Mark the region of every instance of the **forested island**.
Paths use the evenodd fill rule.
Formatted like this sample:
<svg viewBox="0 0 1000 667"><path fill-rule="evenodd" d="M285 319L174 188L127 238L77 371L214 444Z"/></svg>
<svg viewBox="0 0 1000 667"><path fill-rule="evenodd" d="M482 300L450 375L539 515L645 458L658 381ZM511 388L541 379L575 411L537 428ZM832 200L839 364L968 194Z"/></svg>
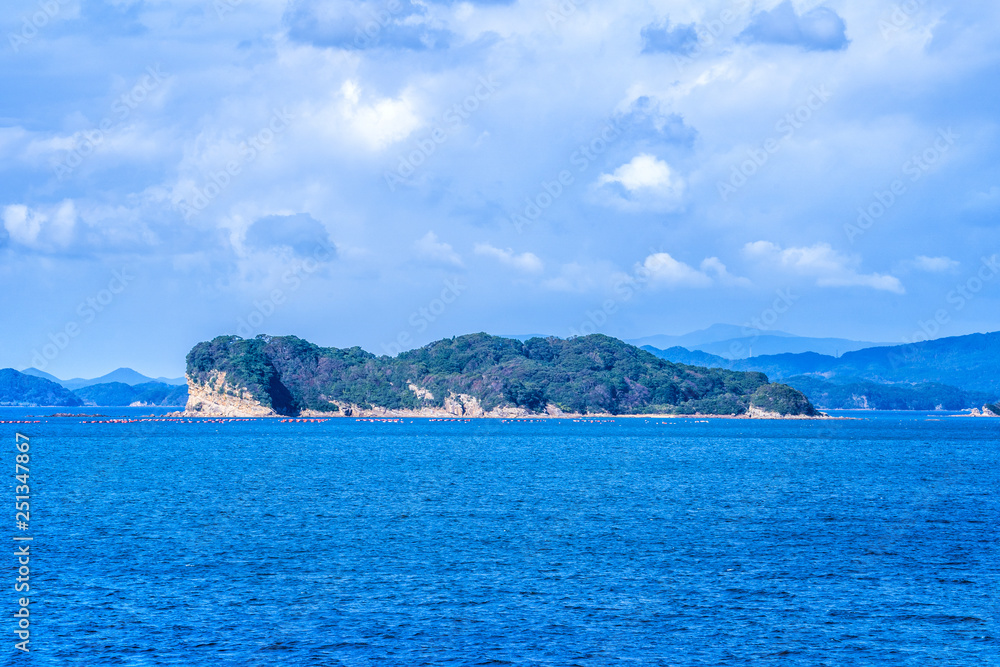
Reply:
<svg viewBox="0 0 1000 667"><path fill-rule="evenodd" d="M704 415L770 417L821 417L803 393L785 385L771 384L764 373L702 368L669 362L637 347L601 334L567 339L535 337L524 342L480 333L442 340L392 357L375 355L356 347L348 349L324 348L293 336L221 337L196 345L187 356L188 397L187 415L267 416L315 414L327 416L393 415L503 417L589 415Z"/></svg>

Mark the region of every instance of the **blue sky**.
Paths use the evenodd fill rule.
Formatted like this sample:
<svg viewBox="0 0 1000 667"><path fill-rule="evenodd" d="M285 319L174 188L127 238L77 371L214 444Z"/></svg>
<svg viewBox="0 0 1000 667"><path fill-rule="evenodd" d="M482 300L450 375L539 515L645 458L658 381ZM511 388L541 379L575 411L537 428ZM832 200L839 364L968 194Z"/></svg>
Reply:
<svg viewBox="0 0 1000 667"><path fill-rule="evenodd" d="M599 331L623 338L682 333L718 322L751 323L800 334L892 342L997 329L1000 190L998 110L1000 7L987 2L787 1L512 2L251 0L38 0L9 4L3 12L0 206L4 332L0 366L40 366L61 377L97 375L126 364L150 375L179 375L192 344L222 334L293 333L321 344L384 353L468 332L571 334Z"/></svg>

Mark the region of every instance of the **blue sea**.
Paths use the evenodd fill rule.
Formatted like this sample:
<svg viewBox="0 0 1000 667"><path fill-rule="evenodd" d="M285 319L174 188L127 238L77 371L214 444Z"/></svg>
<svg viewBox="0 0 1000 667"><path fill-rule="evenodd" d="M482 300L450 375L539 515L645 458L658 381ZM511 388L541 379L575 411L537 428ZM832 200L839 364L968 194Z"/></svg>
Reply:
<svg viewBox="0 0 1000 667"><path fill-rule="evenodd" d="M960 666L1000 664L1000 536L1000 420L962 419L938 413L845 413L856 421L788 421L633 419L513 423L496 420L369 422L343 418L321 422L172 422L139 420L150 408L102 411L134 418L113 423L77 418L32 418L30 424L1 424L9 525L2 637L6 665L345 665L629 665ZM30 535L30 655L15 651L16 561L13 537ZM14 528L15 431L30 436L30 530ZM3 421L51 413L53 409L2 410Z"/></svg>

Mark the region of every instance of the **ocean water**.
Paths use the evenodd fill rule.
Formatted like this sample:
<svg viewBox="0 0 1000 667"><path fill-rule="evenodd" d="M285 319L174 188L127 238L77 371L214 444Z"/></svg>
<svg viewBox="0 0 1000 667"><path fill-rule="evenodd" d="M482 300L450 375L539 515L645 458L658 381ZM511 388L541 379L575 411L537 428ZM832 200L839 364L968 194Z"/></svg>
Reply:
<svg viewBox="0 0 1000 667"><path fill-rule="evenodd" d="M49 418L33 424L0 424L7 466L13 473L15 430L31 436L31 654L18 655L11 614L2 631L6 664L43 665L803 665L999 665L1000 420L959 419L939 414L857 413L854 421L618 420L507 423L495 420L371 422L343 419L317 423L275 421L83 423L83 419ZM4 609L16 610L15 557L5 556ZM8 476L8 545L15 545L14 481ZM5 409L0 420L48 411Z"/></svg>

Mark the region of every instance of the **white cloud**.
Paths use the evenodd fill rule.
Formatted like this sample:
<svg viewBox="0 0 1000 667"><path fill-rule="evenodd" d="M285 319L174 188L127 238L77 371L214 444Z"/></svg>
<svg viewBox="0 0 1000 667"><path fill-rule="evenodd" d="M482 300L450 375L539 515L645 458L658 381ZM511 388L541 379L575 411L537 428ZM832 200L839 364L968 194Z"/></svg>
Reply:
<svg viewBox="0 0 1000 667"><path fill-rule="evenodd" d="M702 261L700 268L704 274L714 276L715 281L719 284L725 286L729 286L748 287L752 285L751 281L744 277L735 276L729 273L726 266L716 257L709 257Z"/></svg>
<svg viewBox="0 0 1000 667"><path fill-rule="evenodd" d="M23 245L33 245L38 237L45 218L36 212L30 210L24 205L9 205L4 210L3 218L5 227L12 240Z"/></svg>
<svg viewBox="0 0 1000 667"><path fill-rule="evenodd" d="M653 283L675 287L708 287L712 285L712 280L709 276L685 263L676 260L669 253L657 253L647 257L642 265Z"/></svg>
<svg viewBox="0 0 1000 667"><path fill-rule="evenodd" d="M385 98L363 101L360 87L355 81L349 80L344 83L341 89L343 101L340 111L344 121L350 126L351 134L358 137L372 150L381 151L390 145L406 138L421 125L412 102L405 93L397 99Z"/></svg>
<svg viewBox="0 0 1000 667"><path fill-rule="evenodd" d="M669 253L661 252L650 255L636 268L635 275L646 275L654 286L706 288L714 285L747 287L751 284L748 279L731 275L724 264L716 257L705 258L697 269L672 257Z"/></svg>
<svg viewBox="0 0 1000 667"><path fill-rule="evenodd" d="M896 277L879 273L863 274L856 271L861 260L837 252L826 242L807 247L791 247L783 249L774 243L762 241L745 244L744 253L748 258L768 267L775 267L799 276L814 278L819 287L863 287L900 294L906 293L904 287Z"/></svg>
<svg viewBox="0 0 1000 667"><path fill-rule="evenodd" d="M464 266L461 256L454 250L450 244L440 242L434 232L430 231L423 237L416 242L415 247L419 258L432 262L449 265L461 268Z"/></svg>
<svg viewBox="0 0 1000 667"><path fill-rule="evenodd" d="M544 270L544 265L538 256L530 252L525 252L520 254L516 254L510 249L504 250L494 247L488 244L480 243L475 245L474 252L479 255L495 258L503 264L527 273L539 273Z"/></svg>
<svg viewBox="0 0 1000 667"><path fill-rule="evenodd" d="M610 174L601 174L593 187L603 202L627 210L669 210L678 207L685 188L684 183L667 163L650 154L640 154L627 163L619 167Z"/></svg>
<svg viewBox="0 0 1000 667"><path fill-rule="evenodd" d="M9 205L3 209L3 224L13 242L26 246L43 249L67 246L72 239L77 219L75 205L70 199L46 211L31 209L24 205Z"/></svg>
<svg viewBox="0 0 1000 667"><path fill-rule="evenodd" d="M917 256L913 261L913 267L919 270L934 273L939 273L951 271L959 267L960 263L947 257L939 257Z"/></svg>
<svg viewBox="0 0 1000 667"><path fill-rule="evenodd" d="M619 183L632 193L642 189L660 189L672 187L673 176L669 165L651 155L642 154L637 156L630 162L618 168L611 174L602 174L597 183L603 185L609 183Z"/></svg>

